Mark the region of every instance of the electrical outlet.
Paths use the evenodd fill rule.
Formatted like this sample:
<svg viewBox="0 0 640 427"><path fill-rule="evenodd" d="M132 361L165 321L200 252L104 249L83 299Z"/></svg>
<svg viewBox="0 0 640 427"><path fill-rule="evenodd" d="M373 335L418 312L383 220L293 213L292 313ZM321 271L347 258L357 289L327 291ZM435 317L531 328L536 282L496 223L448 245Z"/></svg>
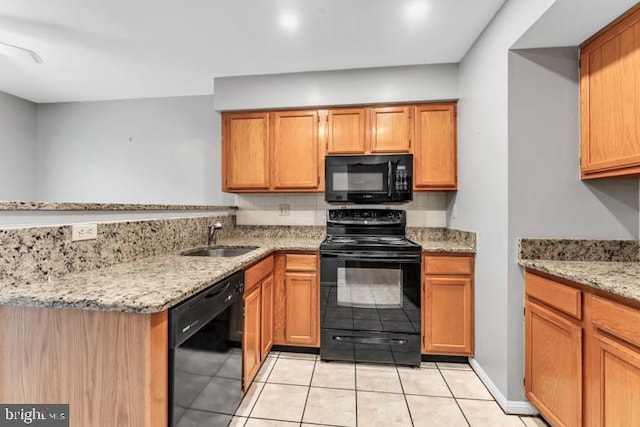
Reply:
<svg viewBox="0 0 640 427"><path fill-rule="evenodd" d="M290 205L288 204L279 204L279 215L282 216L289 216L290 214Z"/></svg>
<svg viewBox="0 0 640 427"><path fill-rule="evenodd" d="M97 238L97 224L76 224L72 225L72 241L91 240Z"/></svg>

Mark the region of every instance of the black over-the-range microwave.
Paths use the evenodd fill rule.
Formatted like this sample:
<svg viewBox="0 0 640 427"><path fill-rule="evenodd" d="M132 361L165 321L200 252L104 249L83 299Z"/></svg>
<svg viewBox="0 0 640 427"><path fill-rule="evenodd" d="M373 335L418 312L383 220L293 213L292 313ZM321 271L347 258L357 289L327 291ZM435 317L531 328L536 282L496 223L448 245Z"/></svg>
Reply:
<svg viewBox="0 0 640 427"><path fill-rule="evenodd" d="M410 153L400 155L366 155L344 156L326 156L325 161L325 199L328 203L339 204L351 203L362 204L404 203L412 200L413 172L412 163L414 158Z"/></svg>

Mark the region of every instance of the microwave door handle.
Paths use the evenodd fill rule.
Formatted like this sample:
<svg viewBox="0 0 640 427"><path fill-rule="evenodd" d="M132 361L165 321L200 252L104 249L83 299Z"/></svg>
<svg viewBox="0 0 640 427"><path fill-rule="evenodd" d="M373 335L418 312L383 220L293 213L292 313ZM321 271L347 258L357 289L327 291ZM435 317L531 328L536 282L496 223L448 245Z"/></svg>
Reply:
<svg viewBox="0 0 640 427"><path fill-rule="evenodd" d="M388 197L390 198L392 194L392 163L389 159L388 164L388 180L387 178L388 184Z"/></svg>

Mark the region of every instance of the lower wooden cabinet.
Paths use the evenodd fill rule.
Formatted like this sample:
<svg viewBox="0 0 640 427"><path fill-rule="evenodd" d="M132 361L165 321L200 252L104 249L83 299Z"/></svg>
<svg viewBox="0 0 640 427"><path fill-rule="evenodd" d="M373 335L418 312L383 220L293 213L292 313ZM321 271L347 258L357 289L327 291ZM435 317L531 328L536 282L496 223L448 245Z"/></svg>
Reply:
<svg viewBox="0 0 640 427"><path fill-rule="evenodd" d="M612 300L616 297L604 292L562 280L544 276L527 270L525 277L525 384L526 396L552 426L588 426L592 427L613 426L623 427L640 425L640 328L640 304L631 307Z"/></svg>
<svg viewBox="0 0 640 427"><path fill-rule="evenodd" d="M245 273L244 318L243 344L243 392L247 390L260 367L261 363L266 357L273 344L273 256L269 256L248 268Z"/></svg>
<svg viewBox="0 0 640 427"><path fill-rule="evenodd" d="M527 299L525 306L525 328L526 332L525 343L525 395L554 426L581 426L582 419L582 324L569 320L553 311Z"/></svg>
<svg viewBox="0 0 640 427"><path fill-rule="evenodd" d="M276 292L274 308L275 313L274 332L274 343L280 345L311 347L319 347L319 292L318 255L314 253L282 253L277 255L275 264Z"/></svg>
<svg viewBox="0 0 640 427"><path fill-rule="evenodd" d="M439 254L423 255L422 312L422 353L427 354L450 355L473 355L473 257L469 255L456 256Z"/></svg>
<svg viewBox="0 0 640 427"><path fill-rule="evenodd" d="M261 343L260 360L264 361L273 345L273 314L274 292L274 283L273 274L270 274L261 284L261 333Z"/></svg>
<svg viewBox="0 0 640 427"><path fill-rule="evenodd" d="M244 317L243 340L243 392L247 391L261 364L261 344L260 340L261 334L261 289L259 286L244 295Z"/></svg>

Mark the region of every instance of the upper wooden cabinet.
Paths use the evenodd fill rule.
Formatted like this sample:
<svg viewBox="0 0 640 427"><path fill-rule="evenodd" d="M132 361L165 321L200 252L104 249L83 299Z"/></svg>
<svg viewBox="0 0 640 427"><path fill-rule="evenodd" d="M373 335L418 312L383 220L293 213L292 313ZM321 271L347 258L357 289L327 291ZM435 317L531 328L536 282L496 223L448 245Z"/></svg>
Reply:
<svg viewBox="0 0 640 427"><path fill-rule="evenodd" d="M223 142L222 146L223 168L223 190L267 190L270 186L270 176L269 123L268 113L240 113L223 115Z"/></svg>
<svg viewBox="0 0 640 427"><path fill-rule="evenodd" d="M409 106L394 106L392 107L382 107L370 108L371 128L370 149L371 153L409 153L411 150L411 112L412 108Z"/></svg>
<svg viewBox="0 0 640 427"><path fill-rule="evenodd" d="M391 154L412 153L414 157L414 191L457 190L456 106L455 102L444 103L307 110L298 110L244 113L223 113L223 191L236 193L319 192L324 190L324 155Z"/></svg>
<svg viewBox="0 0 640 427"><path fill-rule="evenodd" d="M326 150L327 154L365 154L368 144L367 119L367 110L364 108L350 108L348 109L333 109L327 111Z"/></svg>
<svg viewBox="0 0 640 427"><path fill-rule="evenodd" d="M428 189L433 190L451 190L457 188L457 154L456 131L456 103L443 103L441 104L428 104L416 106L414 120L414 190Z"/></svg>
<svg viewBox="0 0 640 427"><path fill-rule="evenodd" d="M319 120L317 111L295 111L247 113L223 113L222 163L223 183L223 192L249 192L253 193L268 192L306 192L321 191L321 168L323 164L320 153L318 140Z"/></svg>
<svg viewBox="0 0 640 427"><path fill-rule="evenodd" d="M640 74L640 6L637 6L581 46L580 60L581 120L581 174L584 179L640 174Z"/></svg>
<svg viewBox="0 0 640 427"><path fill-rule="evenodd" d="M318 189L320 184L318 142L318 111L298 111L276 112L272 113L272 128L273 132L272 143L273 186L274 190Z"/></svg>

